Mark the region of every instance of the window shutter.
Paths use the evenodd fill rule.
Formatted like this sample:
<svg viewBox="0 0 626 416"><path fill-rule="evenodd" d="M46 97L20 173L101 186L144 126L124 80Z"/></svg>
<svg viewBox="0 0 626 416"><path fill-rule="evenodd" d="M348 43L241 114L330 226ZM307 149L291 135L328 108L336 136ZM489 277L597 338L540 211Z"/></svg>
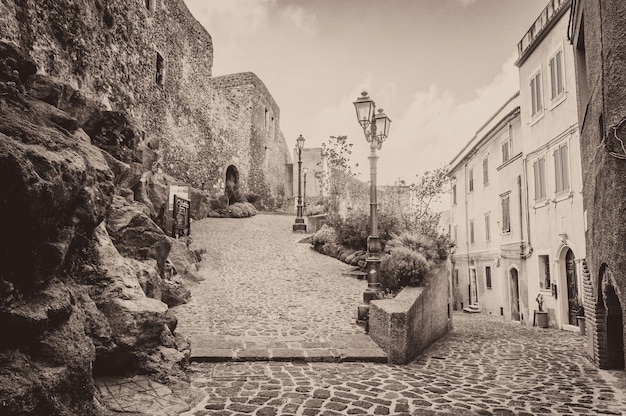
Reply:
<svg viewBox="0 0 626 416"><path fill-rule="evenodd" d="M530 83L531 95L531 115L535 115L537 111L536 98L535 79L536 78L532 78Z"/></svg>
<svg viewBox="0 0 626 416"><path fill-rule="evenodd" d="M563 190L565 190L569 189L568 165L568 147L566 143L565 145L561 146L561 158L562 164L561 169Z"/></svg>
<svg viewBox="0 0 626 416"><path fill-rule="evenodd" d="M555 192L560 192L562 188L561 172L562 164L561 166L560 155L560 149L558 149L553 152L554 157L555 175Z"/></svg>
<svg viewBox="0 0 626 416"><path fill-rule="evenodd" d="M562 58L562 51L559 51L556 56L557 74L557 93L559 94L563 92L564 90L563 67Z"/></svg>
<svg viewBox="0 0 626 416"><path fill-rule="evenodd" d="M536 81L535 84L537 92L536 94L537 98L537 111L541 111L543 107L542 105L541 88L541 75L539 72L536 77Z"/></svg>
<svg viewBox="0 0 626 416"><path fill-rule="evenodd" d="M545 183L545 159L542 157L538 162L539 177L540 193L540 198L544 198L546 196Z"/></svg>
<svg viewBox="0 0 626 416"><path fill-rule="evenodd" d="M483 183L485 186L489 184L488 169L488 160L486 157L483 161Z"/></svg>
<svg viewBox="0 0 626 416"><path fill-rule="evenodd" d="M538 161L533 162L534 181L535 197L534 196L535 201L539 200L540 198L539 174Z"/></svg>
<svg viewBox="0 0 626 416"><path fill-rule="evenodd" d="M555 65L556 56L552 58L551 58L549 63L551 80L551 99L554 99L557 95L557 73L556 75L557 69L557 65Z"/></svg>

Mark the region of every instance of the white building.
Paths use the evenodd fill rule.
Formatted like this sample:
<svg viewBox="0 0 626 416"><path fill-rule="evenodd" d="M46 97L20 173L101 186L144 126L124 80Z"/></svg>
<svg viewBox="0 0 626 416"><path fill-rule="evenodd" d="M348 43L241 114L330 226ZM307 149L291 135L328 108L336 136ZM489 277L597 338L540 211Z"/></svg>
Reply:
<svg viewBox="0 0 626 416"><path fill-rule="evenodd" d="M581 260L585 258L585 245L580 150L573 50L568 47L567 30L571 0L551 0L518 44L519 57L516 64L519 69L520 92L511 98L477 133L451 163L450 176L453 182L450 221L452 237L458 242L453 257L453 280L455 307L471 305L470 309L533 324L538 294L543 296L543 310L548 312L549 325L554 328L575 329L578 300L582 298Z"/></svg>
<svg viewBox="0 0 626 416"><path fill-rule="evenodd" d="M524 139L523 169L528 195L528 208L526 214L530 235L529 242L533 252L528 259L528 288L529 302L536 308L535 298L541 293L544 300L544 310L548 312L550 327L575 329L577 298L582 299L580 279L582 275L580 260L585 258L585 241L582 196L582 182L574 58L574 54L567 38L567 32L571 0L551 0L518 44L519 57L516 63L519 69L522 135Z"/></svg>

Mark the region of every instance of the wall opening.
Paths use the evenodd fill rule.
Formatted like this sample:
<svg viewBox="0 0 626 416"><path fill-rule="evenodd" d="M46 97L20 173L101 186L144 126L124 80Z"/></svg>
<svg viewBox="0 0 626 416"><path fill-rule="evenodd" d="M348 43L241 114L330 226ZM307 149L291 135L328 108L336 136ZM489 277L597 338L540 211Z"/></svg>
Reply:
<svg viewBox="0 0 626 416"><path fill-rule="evenodd" d="M157 51L156 62L156 83L159 85L163 85L164 77L164 59L161 54L160 55Z"/></svg>
<svg viewBox="0 0 626 416"><path fill-rule="evenodd" d="M239 173L237 169L233 164L227 167L226 173L225 192L228 199L228 205L232 205L240 199L240 192Z"/></svg>
<svg viewBox="0 0 626 416"><path fill-rule="evenodd" d="M521 320L520 309L520 304L518 274L518 270L515 268L511 268L509 274L510 272L510 281L511 317L512 320L519 321Z"/></svg>
<svg viewBox="0 0 626 416"><path fill-rule="evenodd" d="M148 10L152 12L155 8L155 4L156 0L145 0L145 5Z"/></svg>
<svg viewBox="0 0 626 416"><path fill-rule="evenodd" d="M623 322L623 310L619 299L616 293L615 289L612 285L608 285L605 290L606 320L606 347L607 369L624 369L624 345Z"/></svg>

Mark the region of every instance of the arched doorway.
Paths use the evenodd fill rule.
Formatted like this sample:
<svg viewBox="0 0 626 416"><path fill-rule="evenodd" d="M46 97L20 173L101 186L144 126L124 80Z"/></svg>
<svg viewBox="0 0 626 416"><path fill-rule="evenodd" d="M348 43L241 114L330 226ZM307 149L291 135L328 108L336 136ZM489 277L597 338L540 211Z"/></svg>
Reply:
<svg viewBox="0 0 626 416"><path fill-rule="evenodd" d="M234 165L229 165L226 171L225 192L228 199L228 205L232 205L233 203L237 202L240 184L239 183L239 173L237 169Z"/></svg>
<svg viewBox="0 0 626 416"><path fill-rule="evenodd" d="M624 351L623 322L622 309L621 304L613 286L607 285L605 291L606 319L606 339L607 369L624 369Z"/></svg>
<svg viewBox="0 0 626 416"><path fill-rule="evenodd" d="M596 317L597 327L595 336L598 343L598 361L600 368L609 369L624 369L624 344L623 321L623 311L620 300L615 288L613 279L607 265L603 264L600 269L598 285L598 296L596 306Z"/></svg>
<svg viewBox="0 0 626 416"><path fill-rule="evenodd" d="M573 251L569 248L567 248L564 258L564 265L567 293L568 315L568 323L571 325L577 325L577 314L579 305L582 303L579 299L578 294L578 282L575 259Z"/></svg>
<svg viewBox="0 0 626 416"><path fill-rule="evenodd" d="M519 289L519 285L518 270L515 268L511 268L509 272L510 274L510 293L511 305L510 303L511 311L511 319L516 321L520 321L520 306Z"/></svg>

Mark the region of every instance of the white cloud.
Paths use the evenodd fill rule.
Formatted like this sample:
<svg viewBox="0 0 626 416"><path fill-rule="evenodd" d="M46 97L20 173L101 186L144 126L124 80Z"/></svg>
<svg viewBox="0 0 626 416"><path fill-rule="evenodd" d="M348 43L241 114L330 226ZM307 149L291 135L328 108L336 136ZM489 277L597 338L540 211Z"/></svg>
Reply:
<svg viewBox="0 0 626 416"><path fill-rule="evenodd" d="M314 35L317 31L317 16L304 10L302 7L293 5L289 5L280 11L280 14L287 23L291 27L292 31L299 31L308 35Z"/></svg>
<svg viewBox="0 0 626 416"><path fill-rule="evenodd" d="M448 91L441 91L436 85L431 85L427 91L419 91L415 93L412 103L407 107L406 112L393 122L390 136L381 153L380 170L383 183L391 183L399 177L412 181L416 175L448 163L474 135L479 127L509 98L519 89L518 72L514 62L517 54L513 54L502 66L500 73L488 84L476 90L473 98L465 101L460 101Z"/></svg>

